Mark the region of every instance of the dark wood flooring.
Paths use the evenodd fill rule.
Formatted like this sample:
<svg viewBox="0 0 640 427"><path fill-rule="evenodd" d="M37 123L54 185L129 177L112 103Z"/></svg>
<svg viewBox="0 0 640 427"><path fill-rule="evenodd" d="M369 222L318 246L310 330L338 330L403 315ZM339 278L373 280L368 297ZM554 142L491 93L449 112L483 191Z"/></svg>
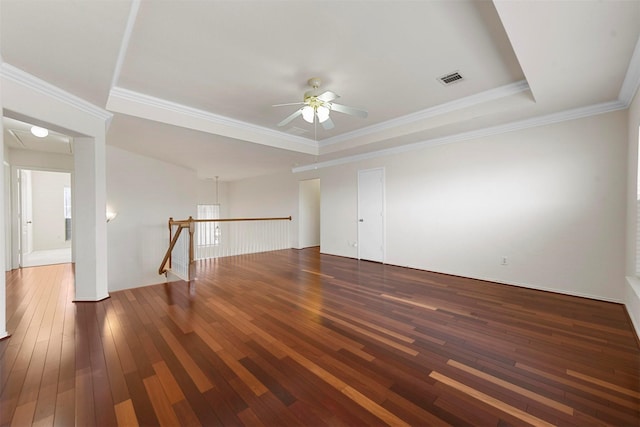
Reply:
<svg viewBox="0 0 640 427"><path fill-rule="evenodd" d="M12 336L0 342L0 425L123 426L145 425L348 426L366 425L465 426L551 425L568 426L640 426L640 350L623 305L615 304L319 254L317 249L289 250L198 262L195 285L178 282L111 293L111 298L98 303L73 303L72 266L61 265L20 269L7 274L8 329Z"/></svg>

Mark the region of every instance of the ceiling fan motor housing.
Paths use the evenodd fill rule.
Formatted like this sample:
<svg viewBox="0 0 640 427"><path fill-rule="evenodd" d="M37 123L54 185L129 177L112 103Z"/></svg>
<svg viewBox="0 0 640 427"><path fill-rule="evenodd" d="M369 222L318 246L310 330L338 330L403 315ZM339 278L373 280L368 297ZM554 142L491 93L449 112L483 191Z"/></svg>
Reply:
<svg viewBox="0 0 640 427"><path fill-rule="evenodd" d="M308 85L315 89L319 88L322 82L320 78L315 77L308 79Z"/></svg>
<svg viewBox="0 0 640 427"><path fill-rule="evenodd" d="M322 82L320 78L314 77L308 80L308 85L314 88L310 90L305 92L304 97L305 103L309 98L316 97L321 94L320 93L319 88Z"/></svg>

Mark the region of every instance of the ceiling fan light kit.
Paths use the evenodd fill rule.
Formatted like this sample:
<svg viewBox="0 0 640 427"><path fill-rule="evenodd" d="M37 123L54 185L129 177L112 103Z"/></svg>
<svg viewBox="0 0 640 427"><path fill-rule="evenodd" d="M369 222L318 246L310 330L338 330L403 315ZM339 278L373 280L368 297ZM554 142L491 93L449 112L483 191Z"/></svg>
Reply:
<svg viewBox="0 0 640 427"><path fill-rule="evenodd" d="M309 123L319 122L325 130L333 129L334 125L330 117L330 112L335 111L364 118L368 115L367 111L334 103L333 101L340 96L331 91L327 91L320 93L319 89L321 82L320 78L315 77L308 80L308 85L313 88L305 92L303 97L303 101L291 103L273 105L274 107L294 105L303 105L302 107L283 120L277 125L280 127L287 124L297 117L301 115L304 120Z"/></svg>
<svg viewBox="0 0 640 427"><path fill-rule="evenodd" d="M315 111L317 116L320 123L322 123L328 119L330 110L328 107L324 106L318 106Z"/></svg>
<svg viewBox="0 0 640 427"><path fill-rule="evenodd" d="M315 112L313 107L312 107L308 105L302 108L302 113L303 119L309 123L313 123L314 121L314 116Z"/></svg>

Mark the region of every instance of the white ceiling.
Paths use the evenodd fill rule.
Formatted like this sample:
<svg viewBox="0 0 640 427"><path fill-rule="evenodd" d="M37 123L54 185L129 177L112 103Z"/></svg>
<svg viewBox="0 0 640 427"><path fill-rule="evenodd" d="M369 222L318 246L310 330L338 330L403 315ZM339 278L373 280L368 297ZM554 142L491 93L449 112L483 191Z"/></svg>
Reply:
<svg viewBox="0 0 640 427"><path fill-rule="evenodd" d="M387 150L576 109L618 101L640 33L640 1L351 1L97 1L1 0L0 6L3 61L115 114L107 135L108 144L194 169L203 178L217 176L227 181L265 174L302 165ZM282 129L276 124L299 107L275 107L271 104L301 101L309 77L322 78L322 88L339 93L341 104L368 109L366 120L334 112L330 113L336 127L329 132L297 118ZM436 77L458 70L465 80L445 87Z"/></svg>
<svg viewBox="0 0 640 427"><path fill-rule="evenodd" d="M45 137L37 137L32 134L31 129L32 125L7 117L3 117L3 123L4 141L5 145L11 148L18 149L73 155L73 148L71 138L65 135L49 130L49 134Z"/></svg>

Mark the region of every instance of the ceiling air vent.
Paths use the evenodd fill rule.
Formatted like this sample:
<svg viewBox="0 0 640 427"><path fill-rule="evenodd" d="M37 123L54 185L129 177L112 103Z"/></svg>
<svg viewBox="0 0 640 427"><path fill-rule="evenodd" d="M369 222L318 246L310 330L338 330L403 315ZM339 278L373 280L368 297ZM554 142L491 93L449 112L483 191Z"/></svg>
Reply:
<svg viewBox="0 0 640 427"><path fill-rule="evenodd" d="M455 72L449 73L445 75L438 77L438 81L440 81L445 86L453 84L459 82L463 80L463 77L457 71Z"/></svg>

